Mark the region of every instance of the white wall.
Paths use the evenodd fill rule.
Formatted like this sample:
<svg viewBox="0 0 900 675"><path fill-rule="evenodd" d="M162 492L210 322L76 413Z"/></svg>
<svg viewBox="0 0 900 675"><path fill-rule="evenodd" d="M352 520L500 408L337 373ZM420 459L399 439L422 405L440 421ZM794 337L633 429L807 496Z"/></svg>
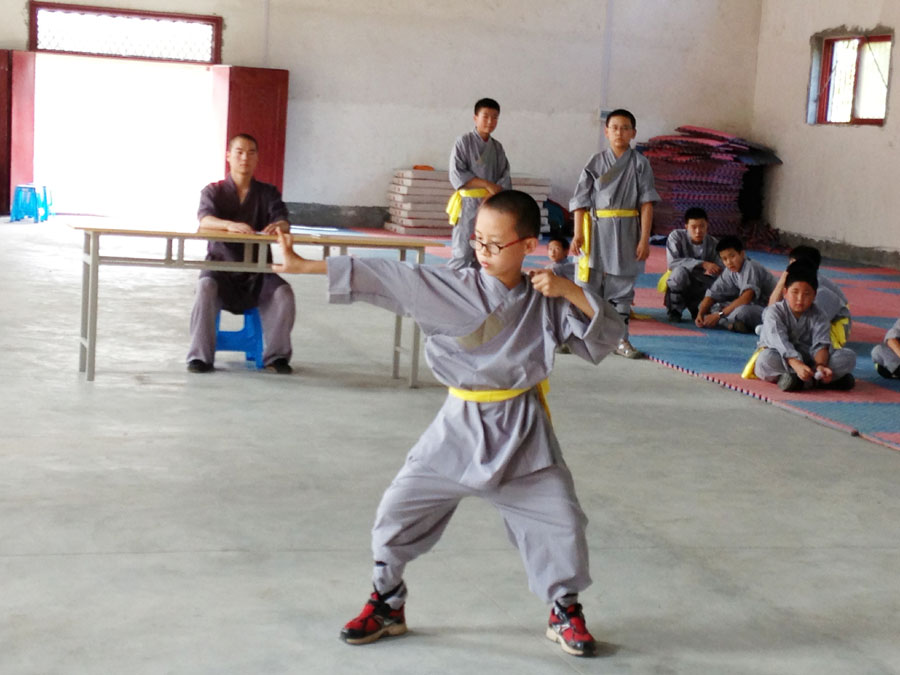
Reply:
<svg viewBox="0 0 900 675"><path fill-rule="evenodd" d="M514 171L551 177L554 198L566 203L582 165L600 145L599 109L626 106L637 114L640 141L686 123L714 127L743 135L751 131L759 20L762 0L555 0L448 0L439 3L420 0L127 0L103 4L160 11L220 14L225 18L223 59L226 63L290 69L291 77L284 195L287 201L347 205L386 205L385 193L392 169L422 162L443 168L455 137L471 128L471 106L481 95L498 98L503 110L496 135L506 148ZM27 35L23 2L0 2L0 48L25 48Z"/></svg>
<svg viewBox="0 0 900 675"><path fill-rule="evenodd" d="M567 202L582 165L600 145L599 109L626 106L638 116L638 139L669 132L683 122L718 127L740 133L750 132L760 2L687 0L635 3L622 0L561 0L551 3L540 0L459 0L437 3L402 0L374 3L367 0L275 0L272 4L269 64L292 70L285 194L294 201L349 205L382 205L392 169L422 163L444 168L455 136L471 129L471 106L481 96L495 97L503 108L496 136L505 145L514 173L538 174L552 178L554 199Z"/></svg>
<svg viewBox="0 0 900 675"><path fill-rule="evenodd" d="M896 81L900 49L894 44L886 126L831 127L806 124L806 112L811 56L810 38L817 33L844 25L868 31L880 25L896 30L900 25L900 3L893 1L855 0L817 0L813 5L806 0L764 0L760 32L753 130L753 137L775 148L785 164L769 172L766 209L768 219L776 228L821 240L895 251L900 250L900 190L898 186L900 135L900 82Z"/></svg>

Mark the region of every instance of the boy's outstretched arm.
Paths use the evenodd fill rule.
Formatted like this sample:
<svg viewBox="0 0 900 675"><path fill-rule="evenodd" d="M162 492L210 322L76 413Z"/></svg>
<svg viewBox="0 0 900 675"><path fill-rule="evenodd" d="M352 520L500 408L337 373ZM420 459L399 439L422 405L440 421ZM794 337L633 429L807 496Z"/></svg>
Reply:
<svg viewBox="0 0 900 675"><path fill-rule="evenodd" d="M594 309L586 297L582 288L567 278L558 276L549 270L537 270L530 273L531 281L535 289L546 297L563 297L580 310L589 318L593 319L595 313Z"/></svg>
<svg viewBox="0 0 900 675"><path fill-rule="evenodd" d="M276 234L283 254L284 263L280 264L273 264L272 269L277 273L314 274L327 274L327 260L316 261L303 258L295 253L293 249L293 240L292 236L279 230Z"/></svg>

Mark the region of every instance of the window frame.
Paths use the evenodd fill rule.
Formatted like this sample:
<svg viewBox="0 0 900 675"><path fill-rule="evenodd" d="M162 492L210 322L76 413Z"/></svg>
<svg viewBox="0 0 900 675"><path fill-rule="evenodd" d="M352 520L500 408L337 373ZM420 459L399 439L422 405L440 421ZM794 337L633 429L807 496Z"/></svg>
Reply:
<svg viewBox="0 0 900 675"><path fill-rule="evenodd" d="M853 98L851 104L851 117L849 121L843 122L834 122L827 119L830 97L829 93L830 89L831 69L835 43L853 39L863 42L860 47L869 42L891 42L891 58L894 54L893 35L884 33L877 34L860 34L840 36L831 36L822 39L821 59L819 68L818 87L818 100L816 108L815 123L819 125L835 125L839 126L856 125L884 126L887 114L887 104L885 108L885 116L881 118L860 118L854 117L854 113L857 93L857 79L863 54L863 49L857 48L856 62L853 73ZM890 65L889 63L887 78L887 91L886 98L890 90Z"/></svg>
<svg viewBox="0 0 900 675"><path fill-rule="evenodd" d="M38 0L29 0L29 51L47 53L66 54L110 58L181 63L197 63L209 65L221 65L223 21L222 16L163 12L61 3ZM213 31L211 60L202 61L146 56L138 56L46 49L38 47L38 12L43 9L115 17L119 16L168 20L192 23L201 23L210 25Z"/></svg>

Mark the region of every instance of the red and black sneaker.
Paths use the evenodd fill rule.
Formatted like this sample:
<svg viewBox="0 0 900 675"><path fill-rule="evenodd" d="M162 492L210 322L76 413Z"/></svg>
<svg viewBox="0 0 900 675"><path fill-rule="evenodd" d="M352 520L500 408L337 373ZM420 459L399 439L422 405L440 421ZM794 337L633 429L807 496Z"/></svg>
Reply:
<svg viewBox="0 0 900 675"><path fill-rule="evenodd" d="M546 636L553 641L558 642L563 650L571 655L589 657L596 656L597 651L594 639L587 629L582 611L582 606L576 603L566 608L562 608L555 602L550 615Z"/></svg>
<svg viewBox="0 0 900 675"><path fill-rule="evenodd" d="M350 621L343 627L340 637L347 643L353 645L367 644L376 641L384 635L398 636L407 632L404 613L404 606L394 610L377 592L373 592L370 598L358 616Z"/></svg>

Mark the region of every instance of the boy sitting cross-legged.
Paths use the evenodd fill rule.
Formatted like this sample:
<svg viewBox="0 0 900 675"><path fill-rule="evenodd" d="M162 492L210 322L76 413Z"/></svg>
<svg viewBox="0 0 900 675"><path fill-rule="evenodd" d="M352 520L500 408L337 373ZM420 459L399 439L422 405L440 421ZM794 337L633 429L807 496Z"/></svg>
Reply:
<svg viewBox="0 0 900 675"><path fill-rule="evenodd" d="M702 328L720 327L742 333L752 333L755 327L762 322L762 314L777 281L764 266L748 257L739 238L732 235L721 237L716 248L725 268L706 293L698 308L695 324Z"/></svg>
<svg viewBox="0 0 900 675"><path fill-rule="evenodd" d="M758 378L776 383L784 391L795 391L816 386L822 386L843 390L850 390L856 383L851 372L855 366L856 356L853 351L845 348L835 349L831 346L829 318L814 303L818 285L815 267L800 262L794 262L788 266L785 278L784 299L769 307L765 314L759 345L764 348L757 357L754 372Z"/></svg>

